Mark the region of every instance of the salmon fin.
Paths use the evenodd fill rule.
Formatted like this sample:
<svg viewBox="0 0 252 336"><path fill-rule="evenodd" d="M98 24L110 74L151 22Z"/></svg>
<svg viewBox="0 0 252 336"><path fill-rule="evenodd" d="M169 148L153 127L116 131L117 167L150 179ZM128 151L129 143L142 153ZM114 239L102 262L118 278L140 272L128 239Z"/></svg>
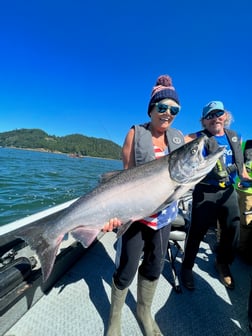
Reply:
<svg viewBox="0 0 252 336"><path fill-rule="evenodd" d="M46 281L51 273L55 260L59 246L64 236L62 235L53 240L49 240L46 236L45 224L38 221L20 229L13 233L15 237L20 238L25 241L36 254L40 261L43 279L43 281Z"/></svg>
<svg viewBox="0 0 252 336"><path fill-rule="evenodd" d="M117 238L121 237L128 229L131 225L134 222L131 220L122 225L118 227L117 232Z"/></svg>
<svg viewBox="0 0 252 336"><path fill-rule="evenodd" d="M101 230L97 228L91 227L87 227L78 227L74 229L71 233L74 239L81 242L81 243L84 247L85 248L89 247L96 238L99 233Z"/></svg>
<svg viewBox="0 0 252 336"><path fill-rule="evenodd" d="M102 174L99 179L99 183L102 184L108 181L113 177L117 175L123 171L124 170L116 170L114 171L110 171Z"/></svg>
<svg viewBox="0 0 252 336"><path fill-rule="evenodd" d="M187 186L184 187L180 185L176 188L175 187L173 194L152 213L155 214L163 210L168 207L176 200L178 200L178 202L180 198L183 194L185 188L185 193L188 188ZM182 190L183 192L180 191Z"/></svg>

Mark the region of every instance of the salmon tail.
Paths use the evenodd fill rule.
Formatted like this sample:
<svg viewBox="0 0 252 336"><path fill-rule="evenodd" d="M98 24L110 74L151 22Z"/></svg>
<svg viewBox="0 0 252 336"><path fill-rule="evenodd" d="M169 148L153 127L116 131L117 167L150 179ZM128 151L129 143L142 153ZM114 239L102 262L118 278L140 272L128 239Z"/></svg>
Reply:
<svg viewBox="0 0 252 336"><path fill-rule="evenodd" d="M48 279L53 267L59 246L64 236L65 235L52 239L46 236L46 226L45 228L46 223L42 223L39 221L19 229L13 233L15 237L20 238L28 244L32 250L34 250L38 257L41 265L42 274L44 283Z"/></svg>

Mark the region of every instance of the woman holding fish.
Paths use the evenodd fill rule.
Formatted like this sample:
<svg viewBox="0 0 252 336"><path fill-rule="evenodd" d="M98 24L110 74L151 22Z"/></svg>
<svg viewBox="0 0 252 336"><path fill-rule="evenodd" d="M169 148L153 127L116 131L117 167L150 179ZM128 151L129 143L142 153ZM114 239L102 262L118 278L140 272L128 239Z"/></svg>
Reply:
<svg viewBox="0 0 252 336"><path fill-rule="evenodd" d="M159 277L163 268L163 262L167 249L171 224L177 215L177 202L175 201L168 206L164 205L156 214L133 223L118 241L116 260L116 269L112 281L111 305L107 336L117 336L121 334L121 312L127 295L128 289L138 270L137 299L137 317L145 335L162 335L161 331L151 315L151 307ZM127 169L161 157L165 155L184 144L184 138L181 132L175 129L170 127L174 119L180 110L180 103L177 93L172 85L172 81L170 77L166 75L162 75L157 80L156 84L153 89L148 107L148 114L150 121L141 125L136 125L131 128L128 133L125 140L122 151L124 168ZM115 218L110 220L104 228L105 231L109 231L120 224L120 221ZM142 264L138 265L143 254Z"/></svg>

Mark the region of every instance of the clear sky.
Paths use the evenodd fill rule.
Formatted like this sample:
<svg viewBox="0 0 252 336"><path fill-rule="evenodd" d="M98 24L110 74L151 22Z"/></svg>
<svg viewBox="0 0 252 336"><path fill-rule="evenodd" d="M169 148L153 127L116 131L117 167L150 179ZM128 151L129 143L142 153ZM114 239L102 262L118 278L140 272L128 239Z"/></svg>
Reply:
<svg viewBox="0 0 252 336"><path fill-rule="evenodd" d="M40 128L52 135L60 136L77 133L89 136L109 139L121 145L131 125L148 121L147 108L152 87L160 74L169 74L179 95L182 108L173 125L186 134L200 129L200 119L202 107L211 100L223 100L226 109L233 113L234 121L231 127L239 132L244 140L252 138L252 113L251 108L252 84L252 0L172 0L130 0L124 1L106 0L1 0L0 5L0 132L23 128Z"/></svg>

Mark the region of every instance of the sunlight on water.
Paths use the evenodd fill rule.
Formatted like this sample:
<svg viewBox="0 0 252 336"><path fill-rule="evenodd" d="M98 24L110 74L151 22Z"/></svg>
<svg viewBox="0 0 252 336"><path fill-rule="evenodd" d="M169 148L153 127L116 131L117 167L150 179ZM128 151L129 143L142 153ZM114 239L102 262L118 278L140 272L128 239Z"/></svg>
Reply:
<svg viewBox="0 0 252 336"><path fill-rule="evenodd" d="M98 183L100 175L105 172L115 170L122 169L122 161L84 157L86 158L71 158L66 155L5 148L0 148L0 225L3 225L45 209L76 198L81 196L95 187Z"/></svg>

